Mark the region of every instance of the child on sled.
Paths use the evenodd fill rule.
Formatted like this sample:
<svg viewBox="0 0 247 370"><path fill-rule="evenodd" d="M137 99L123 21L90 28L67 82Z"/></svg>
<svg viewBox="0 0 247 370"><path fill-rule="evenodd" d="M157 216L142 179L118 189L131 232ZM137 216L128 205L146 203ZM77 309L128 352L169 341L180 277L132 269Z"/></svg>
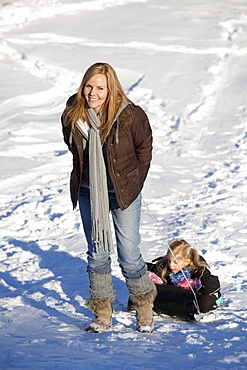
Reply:
<svg viewBox="0 0 247 370"><path fill-rule="evenodd" d="M167 253L164 257L160 257L156 259L151 263L147 263L147 267L150 278L156 285L157 291L157 296L154 302L154 311L158 314L165 314L187 320L194 320L197 315L216 309L222 300L219 280L217 276L212 275L204 258L199 255L196 249L191 247L183 238L172 242L169 247ZM131 302L129 302L129 309L131 309Z"/></svg>

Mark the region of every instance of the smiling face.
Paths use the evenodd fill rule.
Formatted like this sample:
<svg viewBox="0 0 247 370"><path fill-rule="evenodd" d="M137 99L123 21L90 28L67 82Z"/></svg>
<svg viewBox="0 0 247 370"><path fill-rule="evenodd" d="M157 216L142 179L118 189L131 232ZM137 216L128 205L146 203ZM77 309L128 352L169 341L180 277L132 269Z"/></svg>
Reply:
<svg viewBox="0 0 247 370"><path fill-rule="evenodd" d="M167 256L170 270L174 273L176 273L180 271L182 269L189 265L190 261L190 259L188 259L184 260L178 257L177 256L177 260L170 254Z"/></svg>
<svg viewBox="0 0 247 370"><path fill-rule="evenodd" d="M89 107L93 109L94 109L95 113L98 114L102 108L107 98L108 92L107 83L107 79L105 75L101 74L96 74L90 78L85 85L83 92L85 98Z"/></svg>

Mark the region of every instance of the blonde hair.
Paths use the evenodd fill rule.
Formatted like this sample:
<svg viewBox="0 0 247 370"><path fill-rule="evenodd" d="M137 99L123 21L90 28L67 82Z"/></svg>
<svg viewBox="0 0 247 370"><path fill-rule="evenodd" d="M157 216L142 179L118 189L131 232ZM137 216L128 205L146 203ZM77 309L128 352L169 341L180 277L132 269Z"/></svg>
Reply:
<svg viewBox="0 0 247 370"><path fill-rule="evenodd" d="M188 265L192 271L196 271L200 267L206 267L208 266L206 262L205 261L201 261L198 252L195 248L191 247L189 243L188 243L183 239L179 239L171 242L168 249L167 253L165 257L166 258L165 265L164 269L162 270L161 277L162 279L166 274L167 270L169 266L169 258L168 260L169 255L174 255L176 259L185 260L189 259L188 260L190 261Z"/></svg>
<svg viewBox="0 0 247 370"><path fill-rule="evenodd" d="M80 119L84 121L88 121L86 110L88 106L84 94L84 90L85 86L92 76L99 74L106 75L108 94L102 110L101 125L101 131L100 133L102 142L104 141L110 129L120 104L124 100L131 102L126 96L115 71L110 65L106 63L98 62L89 67L85 73L80 85L78 92L74 101L71 106L67 108L64 117L65 126L71 125L71 129L74 130L77 120Z"/></svg>

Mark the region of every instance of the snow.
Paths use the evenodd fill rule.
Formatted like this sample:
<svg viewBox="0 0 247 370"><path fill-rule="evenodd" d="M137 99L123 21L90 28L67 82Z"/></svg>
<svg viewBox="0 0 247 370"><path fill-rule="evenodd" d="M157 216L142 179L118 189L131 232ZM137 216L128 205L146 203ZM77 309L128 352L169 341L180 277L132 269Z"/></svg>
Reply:
<svg viewBox="0 0 247 370"><path fill-rule="evenodd" d="M246 335L247 331L246 291L247 233L246 223L247 179L246 165L247 81L246 73L247 53L247 5L245 0L186 0L100 0L68 2L64 0L0 1L0 123L0 191L1 213L0 288L0 369L162 369L166 368L191 369L247 369ZM97 61L106 61L114 67L128 96L148 113L154 136L154 148L152 165L144 188L141 231L142 238L141 249L146 262L164 254L170 241L182 237L198 249L211 266L211 271L219 276L225 303L223 307L205 316L197 323L182 322L168 317L155 317L155 329L151 335L135 332L135 316L126 309L128 293L115 256L113 256L113 284L117 291L112 330L96 334L87 333L84 328L94 315L86 309L86 300L89 296L86 269L86 245L78 211L72 211L68 185L71 166L71 156L62 140L60 117L68 97L76 91L86 67Z"/></svg>

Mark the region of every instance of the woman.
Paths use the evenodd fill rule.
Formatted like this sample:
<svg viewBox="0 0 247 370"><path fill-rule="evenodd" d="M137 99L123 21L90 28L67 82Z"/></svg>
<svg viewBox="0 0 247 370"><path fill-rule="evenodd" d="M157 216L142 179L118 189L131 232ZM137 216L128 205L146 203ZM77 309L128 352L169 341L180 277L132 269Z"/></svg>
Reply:
<svg viewBox="0 0 247 370"><path fill-rule="evenodd" d="M88 270L90 284L89 289L91 296L88 300L88 307L95 315L94 319L86 329L90 332L98 332L111 326L113 309L112 305L115 295L112 285L110 254L113 250L113 245L109 214L110 209L113 222L117 246L118 260L137 314L137 330L144 332L153 332L153 320L152 309L156 291L155 285L150 281L146 271L146 266L139 249L140 237L139 232L141 208L141 191L149 169L152 153L152 133L147 116L141 108L133 104L126 96L113 68L108 63L97 63L88 68L82 80L78 92L69 99L65 110L62 116L62 123L64 139L73 155L73 169L71 174L70 185L72 203L75 209L78 201L84 230L88 245Z"/></svg>

